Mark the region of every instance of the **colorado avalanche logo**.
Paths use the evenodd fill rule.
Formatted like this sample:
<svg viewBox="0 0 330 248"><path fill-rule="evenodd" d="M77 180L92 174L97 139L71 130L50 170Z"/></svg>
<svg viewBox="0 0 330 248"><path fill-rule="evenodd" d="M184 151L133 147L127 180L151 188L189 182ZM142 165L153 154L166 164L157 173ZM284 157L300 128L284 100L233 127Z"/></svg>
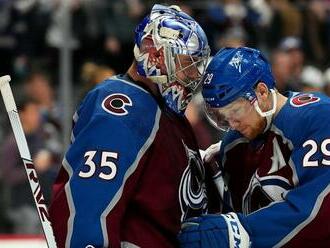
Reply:
<svg viewBox="0 0 330 248"><path fill-rule="evenodd" d="M116 93L108 96L103 100L102 104L102 108L107 112L114 115L121 116L126 115L128 114L128 110L125 108L128 106L132 106L132 101L127 95L118 93Z"/></svg>
<svg viewBox="0 0 330 248"><path fill-rule="evenodd" d="M242 210L244 214L249 214L261 208L269 205L270 203L275 202L282 201L289 190L291 190L293 187L289 180L281 176L274 175L266 176L261 176L256 172L252 177L250 181L249 187L245 193L243 197L243 201Z"/></svg>
<svg viewBox="0 0 330 248"><path fill-rule="evenodd" d="M196 152L190 149L183 143L188 157L188 165L183 174L181 178L179 190L179 198L182 215L181 216L181 221L191 217L198 216L201 214L206 213L207 209L207 201L206 190L204 182L205 175L205 171L201 161Z"/></svg>
<svg viewBox="0 0 330 248"><path fill-rule="evenodd" d="M312 94L300 94L290 99L290 104L295 107L300 107L313 103L320 101L320 98L315 96Z"/></svg>
<svg viewBox="0 0 330 248"><path fill-rule="evenodd" d="M264 153L268 153L267 149L272 149L272 155L269 160L265 160L252 176L248 187L243 196L242 210L244 214L248 214L268 205L273 202L283 201L287 192L291 190L298 183L294 172L291 166L293 163L291 159L292 150L288 144L288 141L279 136L272 137L272 146L269 146L270 141L263 150Z"/></svg>

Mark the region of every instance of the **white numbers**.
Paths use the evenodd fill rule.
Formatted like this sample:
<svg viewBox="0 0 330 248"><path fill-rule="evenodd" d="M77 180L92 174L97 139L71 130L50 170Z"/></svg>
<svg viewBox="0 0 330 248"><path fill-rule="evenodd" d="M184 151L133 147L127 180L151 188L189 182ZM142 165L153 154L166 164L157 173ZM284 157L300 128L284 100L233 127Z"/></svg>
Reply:
<svg viewBox="0 0 330 248"><path fill-rule="evenodd" d="M330 139L326 139L322 142L321 146L321 150L324 155L329 156L330 156L330 151L326 148L328 147L326 146L330 144ZM322 164L326 165L330 165L330 160L328 160L324 158L322 160Z"/></svg>
<svg viewBox="0 0 330 248"><path fill-rule="evenodd" d="M319 166L319 161L317 160L312 160L311 158L318 150L318 146L315 140L306 140L308 141L304 142L303 147L309 146L311 148L310 149L306 154L303 159L303 166L306 167L312 167ZM330 139L325 139L321 144L320 150L321 150L323 156L330 156L330 152L327 148L327 147L330 143ZM330 165L330 160L323 158L321 162L322 165Z"/></svg>
<svg viewBox="0 0 330 248"><path fill-rule="evenodd" d="M109 152L103 151L101 154L101 163L99 167L102 168L106 167L109 169L107 170L101 171L98 175L98 177L105 180L109 180L113 179L116 175L117 171L117 167L115 163L113 161L109 161L110 158L117 160L118 158L118 153L114 152ZM83 178L88 178L92 177L95 173L98 166L94 163L93 159L97 152L98 151L87 151L84 156L85 158L87 157L85 164L89 167L88 171L82 171L82 169L79 173L79 176Z"/></svg>
<svg viewBox="0 0 330 248"><path fill-rule="evenodd" d="M102 172L99 175L99 177L106 180L110 180L114 178L117 172L117 168L115 163L111 161L108 161L108 158L112 158L117 159L118 157L118 153L112 152L103 152L102 154L101 163L101 167L109 167L110 169L110 173L107 174Z"/></svg>
<svg viewBox="0 0 330 248"><path fill-rule="evenodd" d="M308 141L304 142L303 147L310 146L311 146L311 148L306 154L303 159L303 166L306 167L311 167L318 166L318 161L316 160L310 160L310 157L317 152L317 143L313 140L306 140Z"/></svg>
<svg viewBox="0 0 330 248"><path fill-rule="evenodd" d="M92 160L96 153L96 151L89 151L84 154L85 159L87 156L87 161L86 159L85 165L89 166L89 170L87 172L81 171L79 172L79 176L83 178L88 178L93 176L95 172L96 168L96 166L93 160Z"/></svg>

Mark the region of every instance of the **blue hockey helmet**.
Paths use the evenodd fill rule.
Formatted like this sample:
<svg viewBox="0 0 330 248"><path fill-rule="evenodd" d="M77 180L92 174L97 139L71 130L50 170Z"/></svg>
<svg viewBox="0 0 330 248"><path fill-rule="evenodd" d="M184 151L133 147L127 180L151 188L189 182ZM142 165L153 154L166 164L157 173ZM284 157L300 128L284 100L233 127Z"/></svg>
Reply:
<svg viewBox="0 0 330 248"><path fill-rule="evenodd" d="M256 97L254 89L257 83L261 81L265 83L269 89L273 89L275 86L275 80L272 74L271 67L266 58L262 55L260 51L256 49L245 47L240 47L238 48L225 48L220 50L214 57L208 66L203 81L203 88L202 93L206 103L209 107L214 108L224 107L240 97L246 98L252 102Z"/></svg>
<svg viewBox="0 0 330 248"><path fill-rule="evenodd" d="M205 33L198 23L191 17L180 10L179 6L165 6L157 4L153 6L150 14L138 25L135 31L135 41L134 54L137 65L137 70L138 74L148 78L159 85L160 90L168 106L176 112L180 112L185 109L191 98L192 92L197 88L201 81L208 61L210 51Z"/></svg>

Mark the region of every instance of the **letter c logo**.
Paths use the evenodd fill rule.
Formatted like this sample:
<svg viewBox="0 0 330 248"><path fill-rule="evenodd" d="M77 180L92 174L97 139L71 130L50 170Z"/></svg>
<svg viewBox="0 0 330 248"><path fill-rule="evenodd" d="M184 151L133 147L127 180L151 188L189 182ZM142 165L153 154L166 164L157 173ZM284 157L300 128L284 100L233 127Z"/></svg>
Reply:
<svg viewBox="0 0 330 248"><path fill-rule="evenodd" d="M114 115L121 116L126 115L128 114L128 110L125 108L128 106L132 106L132 102L130 98L126 95L118 93L116 93L108 96L103 100L102 104L102 108L107 112Z"/></svg>

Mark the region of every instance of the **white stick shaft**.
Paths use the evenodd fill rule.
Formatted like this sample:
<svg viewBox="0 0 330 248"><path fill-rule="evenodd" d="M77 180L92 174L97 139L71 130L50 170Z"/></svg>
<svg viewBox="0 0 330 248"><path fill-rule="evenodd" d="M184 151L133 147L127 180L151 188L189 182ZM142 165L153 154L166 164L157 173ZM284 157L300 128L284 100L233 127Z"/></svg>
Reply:
<svg viewBox="0 0 330 248"><path fill-rule="evenodd" d="M23 161L25 170L27 174L28 179L30 186L42 226L46 239L49 248L57 248L54 236L53 231L49 218L48 212L36 172L33 164L24 133L19 116L17 112L16 106L9 82L10 80L10 76L6 76L0 77L0 86L1 92L3 99L10 121L14 134L18 147L20 155Z"/></svg>

